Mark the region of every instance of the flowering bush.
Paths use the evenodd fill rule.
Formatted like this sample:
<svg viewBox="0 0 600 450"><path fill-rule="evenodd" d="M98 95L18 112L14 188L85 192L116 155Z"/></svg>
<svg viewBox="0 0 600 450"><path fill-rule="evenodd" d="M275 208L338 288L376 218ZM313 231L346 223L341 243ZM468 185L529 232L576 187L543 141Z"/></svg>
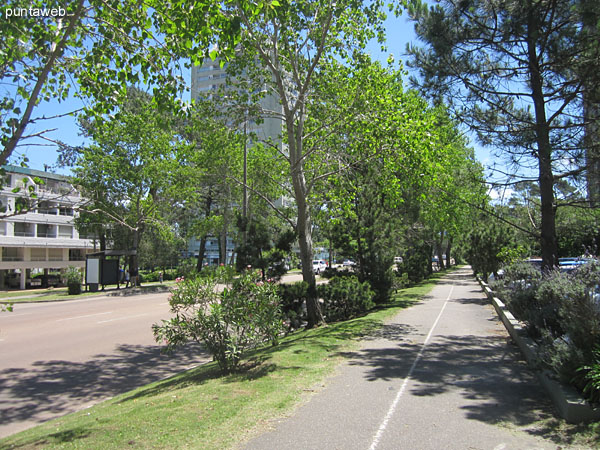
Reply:
<svg viewBox="0 0 600 450"><path fill-rule="evenodd" d="M276 345L283 328L283 324L276 287L270 283L261 283L259 273L248 271L232 282L224 272L217 270L209 276L195 277L183 279L178 283L170 298L171 311L176 315L171 319L163 321L161 325L154 325L153 329L156 340L165 342L169 350L191 341L196 341L204 344L224 372L231 372L237 368L244 351L267 342ZM227 286L219 293L218 287L223 284Z"/></svg>

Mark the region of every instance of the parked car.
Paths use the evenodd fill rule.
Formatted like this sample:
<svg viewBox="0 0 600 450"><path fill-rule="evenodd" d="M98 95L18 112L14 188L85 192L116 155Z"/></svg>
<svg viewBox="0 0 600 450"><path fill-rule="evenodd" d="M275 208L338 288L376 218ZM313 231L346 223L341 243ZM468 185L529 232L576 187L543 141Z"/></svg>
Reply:
<svg viewBox="0 0 600 450"><path fill-rule="evenodd" d="M344 260L342 264L345 267L352 267L356 265L357 264L353 261L348 259L346 260Z"/></svg>
<svg viewBox="0 0 600 450"><path fill-rule="evenodd" d="M571 272L584 265L592 261L592 258L574 257L565 257L563 258L559 258L559 270L562 272Z"/></svg>
<svg viewBox="0 0 600 450"><path fill-rule="evenodd" d="M315 274L319 274L323 272L327 267L326 261L322 260L313 260L312 264L313 266L313 271Z"/></svg>

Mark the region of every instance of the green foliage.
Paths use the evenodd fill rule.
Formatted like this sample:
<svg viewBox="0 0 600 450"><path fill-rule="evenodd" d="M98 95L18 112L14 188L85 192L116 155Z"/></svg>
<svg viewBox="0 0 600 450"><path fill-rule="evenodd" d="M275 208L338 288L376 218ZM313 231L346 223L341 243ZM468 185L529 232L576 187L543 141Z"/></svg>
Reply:
<svg viewBox="0 0 600 450"><path fill-rule="evenodd" d="M497 255L496 255L501 264L505 264L509 265L523 259L527 254L527 250L524 246L519 244L515 247L503 247Z"/></svg>
<svg viewBox="0 0 600 450"><path fill-rule="evenodd" d="M283 328L283 323L276 285L269 283L262 283L257 272L247 271L231 282L224 270L218 269L213 273L181 280L173 291L170 299L171 311L176 315L172 319L163 321L162 325L154 325L153 330L157 341L164 341L168 350L192 340L203 343L224 372L230 372L236 370L244 351L262 344L267 341L276 345ZM227 283L227 287L221 292L217 292L217 283Z"/></svg>
<svg viewBox="0 0 600 450"><path fill-rule="evenodd" d="M512 245L512 236L513 230L505 225L500 224L494 219L484 216L474 223L472 229L466 237L464 244L464 256L471 266L474 272L482 274L485 282L491 273L497 273L502 263L501 254L502 251L506 252L506 248Z"/></svg>
<svg viewBox="0 0 600 450"><path fill-rule="evenodd" d="M291 229L280 231L273 228L269 228L267 221L263 219L255 218L249 221L244 221L242 217L238 217L238 227L240 231L239 235L246 235L246 243L241 242L236 249L236 267L238 271L243 271L249 266L254 269L260 269L263 275L263 280L269 279L278 280L287 272L286 265L286 260L291 251L292 244L297 239L295 234Z"/></svg>
<svg viewBox="0 0 600 450"><path fill-rule="evenodd" d="M393 287L396 290L404 289L410 287L411 283L407 272L403 272L403 273L398 270L394 272L396 276L395 278Z"/></svg>
<svg viewBox="0 0 600 450"><path fill-rule="evenodd" d="M308 284L303 281L294 283L278 284L278 293L281 300L281 309L285 325L290 332L301 327L303 322L306 321L306 315L303 306L305 303L308 296Z"/></svg>
<svg viewBox="0 0 600 450"><path fill-rule="evenodd" d="M74 267L69 267L65 275L66 277L66 281L69 295L77 295L81 293L81 286L82 278L81 271Z"/></svg>
<svg viewBox="0 0 600 450"><path fill-rule="evenodd" d="M541 281L542 277L541 271L533 265L523 261L519 261L506 267L505 269L504 282L497 285L501 295L516 318L527 323L536 324L544 321L536 319L538 309L535 295ZM539 334L538 328L530 330L532 334Z"/></svg>
<svg viewBox="0 0 600 450"><path fill-rule="evenodd" d="M493 14L488 0L453 1L441 0L430 5L411 9L417 35L426 47L410 46L411 65L419 69L419 76L411 79L437 103L445 102L451 111L476 133L482 143L496 149L496 155L515 167L515 172L506 173L507 182L514 186L514 173L520 173L520 168L534 169L538 175L537 209L541 218L536 231L545 268L550 269L556 262L558 247L555 229L556 193L560 180L581 170L591 170L581 162L591 160L582 147L582 134L597 143L597 129L592 125L597 119L597 111L588 105L597 103L597 76L598 54L596 43L598 39L597 16L582 10L583 1L561 1L557 2L508 0L493 3ZM564 165L553 164L559 160L570 161ZM554 86L562 86L558 92ZM536 214L530 216L532 223ZM581 25L588 20L588 26Z"/></svg>
<svg viewBox="0 0 600 450"><path fill-rule="evenodd" d="M600 249L600 211L598 208L589 210L577 208L564 208L558 209L556 226L560 257L572 257L582 255L587 253L599 255Z"/></svg>
<svg viewBox="0 0 600 450"><path fill-rule="evenodd" d="M600 403L600 349L596 349L593 353L594 357L590 365L584 366L578 369L578 376L583 375L583 380L584 385L583 390L589 400L595 403Z"/></svg>
<svg viewBox="0 0 600 450"><path fill-rule="evenodd" d="M320 297L324 302L324 313L326 320L331 322L349 319L363 314L375 306L374 300L375 294L367 282L361 283L355 275L348 277L336 277L332 279L326 284L318 286L318 292Z"/></svg>
<svg viewBox="0 0 600 450"><path fill-rule="evenodd" d="M526 323L528 331L538 342L538 353L544 363L558 374L563 380L572 382L577 387L584 390L590 380L585 377L587 370L595 364L595 351L600 345L600 293L598 289L598 280L600 276L600 264L593 262L585 265L571 273L553 271L542 276L541 272L530 265L522 262L508 267L505 272L504 286L500 293L515 316ZM591 386L586 389L592 395L598 395Z"/></svg>
<svg viewBox="0 0 600 450"><path fill-rule="evenodd" d="M174 74L184 43L181 36L186 28L182 26L172 28L166 24L165 17L175 17L180 9L153 0L142 3L130 0L108 3L96 0L67 2L33 0L25 5L17 0L6 0L3 5L0 33L3 38L0 44L0 78L4 87L0 99L0 165L4 164L16 147L24 140L39 135L28 131L30 124L45 120L48 116L35 116L38 105L52 101L63 102L74 95L85 100L87 113L98 118L114 111L126 95L126 86L138 84L161 87L154 90L162 103L174 106L182 80ZM204 49L221 29L224 42L238 34L240 30L224 29L227 22L220 13L218 4L212 4L212 26L199 27L185 41ZM44 18L31 14L7 14L22 10L37 11L55 9L61 16ZM200 57L206 52L193 45L188 49ZM56 115L74 113L65 109L56 111Z"/></svg>
<svg viewBox="0 0 600 450"><path fill-rule="evenodd" d="M405 273L409 281L413 283L417 283L427 278L431 273L431 254L432 252L431 245L422 240L415 240L410 248L406 251L403 259L403 263L398 266L398 273L403 277Z"/></svg>

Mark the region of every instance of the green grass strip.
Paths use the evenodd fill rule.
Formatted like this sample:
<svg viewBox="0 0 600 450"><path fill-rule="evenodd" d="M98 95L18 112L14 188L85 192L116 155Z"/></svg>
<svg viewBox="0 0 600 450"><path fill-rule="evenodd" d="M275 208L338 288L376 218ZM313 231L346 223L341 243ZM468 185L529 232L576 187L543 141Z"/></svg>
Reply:
<svg viewBox="0 0 600 450"><path fill-rule="evenodd" d="M107 285L105 291L99 290L96 292L85 292L75 295L69 295L66 287L18 291L0 292L0 303L5 303L10 302L14 304L21 303L48 302L56 301L73 300L81 298L102 296L107 295L117 295L125 293L133 288L125 288L122 284L120 290L116 290L116 285ZM161 284L157 282L145 283L141 286L134 289L142 293L151 292L156 288L163 286L171 286L176 283L173 281L168 281Z"/></svg>
<svg viewBox="0 0 600 450"><path fill-rule="evenodd" d="M100 449L115 448L151 448L162 449L185 448L220 449L234 448L265 430L271 420L288 414L322 386L323 382L343 359L342 353L358 348L360 338L371 333L396 313L418 301L429 292L444 272L418 285L398 292L391 302L363 317L289 335L276 347L267 347L252 352L245 358L243 370L235 374L223 376L212 362L162 381L145 386L94 406L0 440L0 448L17 449L62 448Z"/></svg>

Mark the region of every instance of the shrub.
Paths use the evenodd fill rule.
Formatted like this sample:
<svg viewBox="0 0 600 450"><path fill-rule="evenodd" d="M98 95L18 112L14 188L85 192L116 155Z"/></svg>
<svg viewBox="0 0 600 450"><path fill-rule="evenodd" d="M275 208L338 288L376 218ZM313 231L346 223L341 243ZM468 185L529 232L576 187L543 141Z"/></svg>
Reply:
<svg viewBox="0 0 600 450"><path fill-rule="evenodd" d="M324 302L324 315L327 321L336 321L349 319L357 316L369 310L375 305L373 301L375 295L370 286L367 282L360 283L356 277L338 277L334 278L327 284L318 286L318 293Z"/></svg>
<svg viewBox="0 0 600 450"><path fill-rule="evenodd" d="M536 298L536 293L542 278L542 273L530 264L521 261L505 268L505 277L503 282L495 284L498 288L498 292L516 318L526 323L528 327L528 331L534 336L539 336L540 332L535 326L539 321L536 317L538 308Z"/></svg>
<svg viewBox="0 0 600 450"><path fill-rule="evenodd" d="M583 391L589 400L595 403L600 403L600 347L593 352L593 359L590 364L582 367L578 371L578 377L581 377L581 383L583 386Z"/></svg>
<svg viewBox="0 0 600 450"><path fill-rule="evenodd" d="M321 275L323 278L330 279L336 277L343 277L356 276L356 273L352 270L348 268L335 268L327 267L323 272Z"/></svg>
<svg viewBox="0 0 600 450"><path fill-rule="evenodd" d="M407 273L409 280L413 283L417 283L428 277L431 272L431 256L430 258L431 251L430 247L422 244L407 252L406 256L404 258L403 263L398 265L398 271L401 273Z"/></svg>
<svg viewBox="0 0 600 450"><path fill-rule="evenodd" d="M408 288L410 285L410 280L407 272L402 273L399 271L394 271L395 275L395 278L393 284L393 289L397 290L402 289Z"/></svg>
<svg viewBox="0 0 600 450"><path fill-rule="evenodd" d="M501 292L513 314L527 324L528 330L537 341L539 358L564 381L572 383L592 398L598 398L599 392L596 387L598 379L593 373L598 373L598 350L600 346L600 301L598 294L598 281L600 277L600 266L596 263L587 264L570 274L553 271L543 276L539 271L527 264L519 263L506 269L506 279Z"/></svg>
<svg viewBox="0 0 600 450"><path fill-rule="evenodd" d="M182 280L173 291L170 299L171 311L175 314L173 318L153 327L155 338L166 343L168 351L189 341L202 342L224 372L234 371L238 366L243 352L267 341L275 345L283 328L283 324L276 286L270 283L262 283L257 272L247 272L243 274L220 293L216 292L217 283L229 283L225 270L218 270Z"/></svg>
<svg viewBox="0 0 600 450"><path fill-rule="evenodd" d="M373 298L374 303L379 304L385 303L390 299L391 293L395 279L394 273L392 267L389 265L378 264L380 265L375 265L365 281L368 281L375 294Z"/></svg>
<svg viewBox="0 0 600 450"><path fill-rule="evenodd" d="M281 310L284 322L289 331L300 328L302 326L302 322L306 320L306 316L304 307L308 294L308 284L303 281L294 283L278 285L278 292L281 299Z"/></svg>
<svg viewBox="0 0 600 450"><path fill-rule="evenodd" d="M66 273L66 279L68 291L68 295L77 295L81 293L81 287L82 277L80 272L77 268L73 267L69 267Z"/></svg>

